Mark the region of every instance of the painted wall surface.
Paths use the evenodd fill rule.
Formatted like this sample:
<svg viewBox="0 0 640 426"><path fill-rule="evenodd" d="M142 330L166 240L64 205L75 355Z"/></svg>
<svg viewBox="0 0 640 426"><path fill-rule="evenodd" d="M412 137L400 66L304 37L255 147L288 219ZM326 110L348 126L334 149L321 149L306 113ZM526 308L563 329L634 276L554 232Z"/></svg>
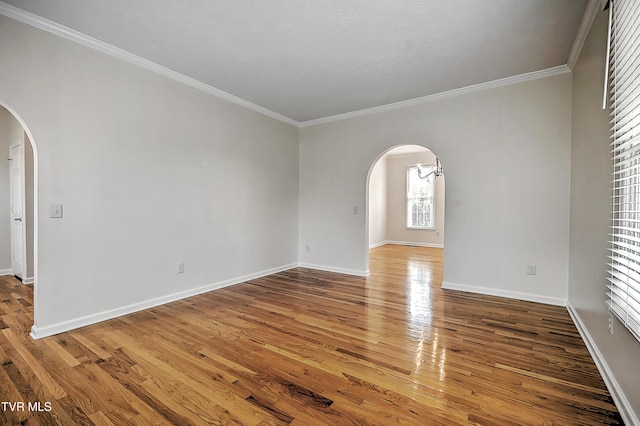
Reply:
<svg viewBox="0 0 640 426"><path fill-rule="evenodd" d="M10 215L10 170L8 161L0 161L0 271L5 271L11 269L11 238ZM8 134L9 130L9 125L10 113L4 109L0 107L0 155L5 156L9 156L10 139Z"/></svg>
<svg viewBox="0 0 640 426"><path fill-rule="evenodd" d="M24 135L23 144L24 148L25 186L25 210L24 214L26 230L26 254L27 258L25 263L26 271L24 283L33 283L35 273L34 254L35 250L34 245L34 233L35 219L34 214L35 208L34 201L35 197L34 190L34 154L32 144L21 125L20 128Z"/></svg>
<svg viewBox="0 0 640 426"><path fill-rule="evenodd" d="M437 153L446 171L445 280L461 288L553 303L564 304L567 298L571 113L571 74L555 76L370 115L303 128L300 133L300 248L309 245L310 251L300 251L300 263L328 269L364 275L368 267L368 234L364 215L352 214L352 207L365 204L366 181L370 168L379 155L391 147L403 144L419 144ZM537 275L525 275L529 264L537 266Z"/></svg>
<svg viewBox="0 0 640 426"><path fill-rule="evenodd" d="M23 135L23 130L19 123L10 112L0 106L0 209L0 271L8 271L12 269L11 227L10 200L10 165L9 161L4 161L5 158L9 158L10 150L10 146L20 142Z"/></svg>
<svg viewBox="0 0 640 426"><path fill-rule="evenodd" d="M271 272L297 264L298 200L298 129L93 50L7 18L0 15L0 103L10 106L19 115L36 147L38 159L38 278L35 289L36 309L34 333L39 335L120 314L135 308L219 286L244 277ZM63 203L63 219L49 219L49 205ZM176 274L177 262L185 263L185 274Z"/></svg>
<svg viewBox="0 0 640 426"><path fill-rule="evenodd" d="M640 413L640 376L637 372L640 358L640 345L622 325L615 319L613 336L608 331L608 309L605 303L606 279L611 196L611 158L609 142L609 110L602 110L602 100L607 37L607 13L598 13L573 72L572 149L569 277L569 304L576 312L628 401L629 405L635 413Z"/></svg>
<svg viewBox="0 0 640 426"><path fill-rule="evenodd" d="M387 162L387 158L383 156L375 165L371 171L369 187L368 211L369 229L369 246L375 246L383 245L387 239Z"/></svg>
<svg viewBox="0 0 640 426"><path fill-rule="evenodd" d="M430 230L412 229L406 228L406 172L408 167L414 166L418 163L426 166L435 165L435 155L430 151L426 151L422 154L396 155L390 155L387 160L388 173L387 188L388 195L387 212L387 240L396 243L413 243L426 246L443 247L444 241L444 218L445 196L445 177L441 176L435 180L434 196L435 218L435 228Z"/></svg>

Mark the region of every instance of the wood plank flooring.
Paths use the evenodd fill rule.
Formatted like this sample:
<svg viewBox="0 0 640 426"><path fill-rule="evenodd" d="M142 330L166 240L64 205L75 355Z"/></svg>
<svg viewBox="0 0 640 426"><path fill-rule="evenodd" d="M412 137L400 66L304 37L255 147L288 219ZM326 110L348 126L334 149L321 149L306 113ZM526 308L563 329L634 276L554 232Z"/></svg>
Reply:
<svg viewBox="0 0 640 426"><path fill-rule="evenodd" d="M199 425L204 424L267 425L443 425L471 424L490 425L595 425L623 424L594 364L564 308L442 290L442 249L384 246L371 251L371 276L366 279L299 268L34 342L28 335L32 322L32 290L11 277L0 278L0 424L60 425Z"/></svg>

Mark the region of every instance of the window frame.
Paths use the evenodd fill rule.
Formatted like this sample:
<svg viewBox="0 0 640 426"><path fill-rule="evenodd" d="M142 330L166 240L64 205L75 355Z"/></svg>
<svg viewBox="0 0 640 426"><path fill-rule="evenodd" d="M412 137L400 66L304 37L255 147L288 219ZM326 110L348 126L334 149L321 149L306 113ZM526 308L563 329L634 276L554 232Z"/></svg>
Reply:
<svg viewBox="0 0 640 426"><path fill-rule="evenodd" d="M610 59L611 69L610 77L612 177L612 200L610 241L607 283L607 303L611 314L620 320L636 339L640 341L640 60L635 52L640 51L640 31L637 26L640 21L640 4L626 0L610 1Z"/></svg>
<svg viewBox="0 0 640 426"><path fill-rule="evenodd" d="M405 229L410 230L436 230L436 224L435 210L436 198L436 187L435 172L425 179L430 183L430 194L424 197L413 197L410 195L411 177L411 173L415 170L416 177L418 169L422 169L424 173L429 173L434 171L436 166L432 165L423 166L421 165L411 165L406 167L405 178ZM413 200L422 198L430 199L430 223L426 226L416 226L412 224L410 220L411 218L410 213L411 211L410 204Z"/></svg>

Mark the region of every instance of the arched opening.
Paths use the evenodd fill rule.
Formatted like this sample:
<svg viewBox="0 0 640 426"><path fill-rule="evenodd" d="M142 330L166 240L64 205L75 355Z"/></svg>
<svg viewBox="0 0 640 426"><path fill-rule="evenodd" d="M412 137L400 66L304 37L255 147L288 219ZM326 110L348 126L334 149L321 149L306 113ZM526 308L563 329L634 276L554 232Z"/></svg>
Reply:
<svg viewBox="0 0 640 426"><path fill-rule="evenodd" d="M429 149L419 145L401 145L390 148L379 155L370 168L367 180L366 244L367 260L366 267L369 272L369 254L372 249L389 244L411 247L427 247L444 249L445 194L445 180L437 156Z"/></svg>
<svg viewBox="0 0 640 426"><path fill-rule="evenodd" d="M38 238L38 205L37 189L38 183L37 150L32 134L22 118L0 99L0 150L8 161L3 161L2 168L7 168L5 187L0 190L0 208L9 214L3 216L0 225L0 233L8 235L4 249L0 249L0 261L4 266L0 267L3 275L14 275L25 284L33 284L34 310L34 322L37 309L38 260L37 256ZM11 165L18 162L20 166L18 171ZM20 204L18 211L11 206ZM16 190L21 193L15 195Z"/></svg>

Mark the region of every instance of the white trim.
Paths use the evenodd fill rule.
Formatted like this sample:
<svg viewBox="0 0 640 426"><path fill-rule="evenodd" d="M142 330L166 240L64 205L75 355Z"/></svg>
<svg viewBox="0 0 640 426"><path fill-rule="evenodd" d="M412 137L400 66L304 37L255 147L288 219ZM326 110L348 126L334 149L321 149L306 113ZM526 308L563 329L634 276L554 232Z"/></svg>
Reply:
<svg viewBox="0 0 640 426"><path fill-rule="evenodd" d="M440 248L444 248L444 244L438 243L421 243L417 242L399 241L385 240L385 241L370 245L369 248L370 250L379 247L390 244L393 245L414 246L421 247Z"/></svg>
<svg viewBox="0 0 640 426"><path fill-rule="evenodd" d="M567 65L562 65L542 70L518 75L492 81L473 85L452 90L435 94L390 104L345 113L312 120L304 121L298 124L301 128L368 115L376 113L399 109L455 97L486 90L520 83L565 74L572 71Z"/></svg>
<svg viewBox="0 0 640 426"><path fill-rule="evenodd" d="M574 68L590 30L594 20L598 12L603 10L603 0L590 0L586 8L579 28L573 43L567 62L567 66L572 70Z"/></svg>
<svg viewBox="0 0 640 426"><path fill-rule="evenodd" d="M24 284L34 284L35 280L34 281L34 277L27 277L22 280L23 285Z"/></svg>
<svg viewBox="0 0 640 426"><path fill-rule="evenodd" d="M297 264L290 264L279 267L270 269L223 281L176 293L135 303L122 307L61 322L44 327L38 327L33 324L30 335L34 339L39 339L93 324L169 303L237 284L250 280L266 276L297 267Z"/></svg>
<svg viewBox="0 0 640 426"><path fill-rule="evenodd" d="M361 277L366 277L370 275L370 271L366 271L349 269L330 266L326 265L322 265L305 263L299 263L298 267L323 271L343 274Z"/></svg>
<svg viewBox="0 0 640 426"><path fill-rule="evenodd" d="M496 296L540 303L559 306L567 306L567 299L544 296L495 288L475 286L471 285L455 283L445 281L441 284L443 289L460 291L486 295Z"/></svg>
<svg viewBox="0 0 640 426"><path fill-rule="evenodd" d="M640 425L640 420L633 409L599 349L577 311L573 307L570 303L567 303L567 310L595 363L608 389L625 424L630 425Z"/></svg>
<svg viewBox="0 0 640 426"><path fill-rule="evenodd" d="M22 223L20 235L15 235L13 220L13 212L11 212L11 237L12 255L11 260L12 264L13 274L19 277L21 281L26 277L28 264L27 257L27 242L26 238L27 230L26 191L25 177L26 175L25 169L26 165L25 158L25 131L22 129L20 140L14 143L9 145L9 158L12 157L11 151L19 146L20 152L20 165L19 188L21 203L20 207L22 215L21 222ZM20 275L17 275L15 265L13 252L14 242L17 237L21 240L22 253L20 253L22 263L21 268ZM13 210L14 189L14 185L11 183L10 192L10 206ZM13 174L10 172L10 184L13 180Z"/></svg>
<svg viewBox="0 0 640 426"><path fill-rule="evenodd" d="M390 240L385 242L388 244L398 245L411 246L424 247L439 248L444 248L444 244L432 243L422 243L418 242L402 241L396 241Z"/></svg>
<svg viewBox="0 0 640 426"><path fill-rule="evenodd" d="M370 250L375 248L383 246L389 243L387 241L383 241L381 242L368 245Z"/></svg>
<svg viewBox="0 0 640 426"><path fill-rule="evenodd" d="M290 118L248 101L182 74L99 40L52 21L7 4L0 1L0 14L77 43L161 75L217 97L299 128L299 122Z"/></svg>
<svg viewBox="0 0 640 426"><path fill-rule="evenodd" d="M0 98L0 105L9 111L20 124L26 134L32 149L33 161L33 254L33 273L34 287L33 291L34 309L33 315L34 323L37 319L39 310L39 295L38 288L39 266L39 201L39 151L29 127L26 124L20 115L10 106L5 103ZM0 1L0 8L4 4ZM11 275L14 275L12 270Z"/></svg>
<svg viewBox="0 0 640 426"><path fill-rule="evenodd" d="M13 274L13 270L11 269L2 269L4 270L0 270L0 276L12 276Z"/></svg>
<svg viewBox="0 0 640 426"><path fill-rule="evenodd" d="M0 14L72 41L159 74L204 92L291 125L300 128L352 118L426 103L513 84L564 74L572 71L569 66L563 65L478 84L395 103L300 122L194 79L121 49L39 16L7 4L0 1ZM599 0L590 0L594 2Z"/></svg>

